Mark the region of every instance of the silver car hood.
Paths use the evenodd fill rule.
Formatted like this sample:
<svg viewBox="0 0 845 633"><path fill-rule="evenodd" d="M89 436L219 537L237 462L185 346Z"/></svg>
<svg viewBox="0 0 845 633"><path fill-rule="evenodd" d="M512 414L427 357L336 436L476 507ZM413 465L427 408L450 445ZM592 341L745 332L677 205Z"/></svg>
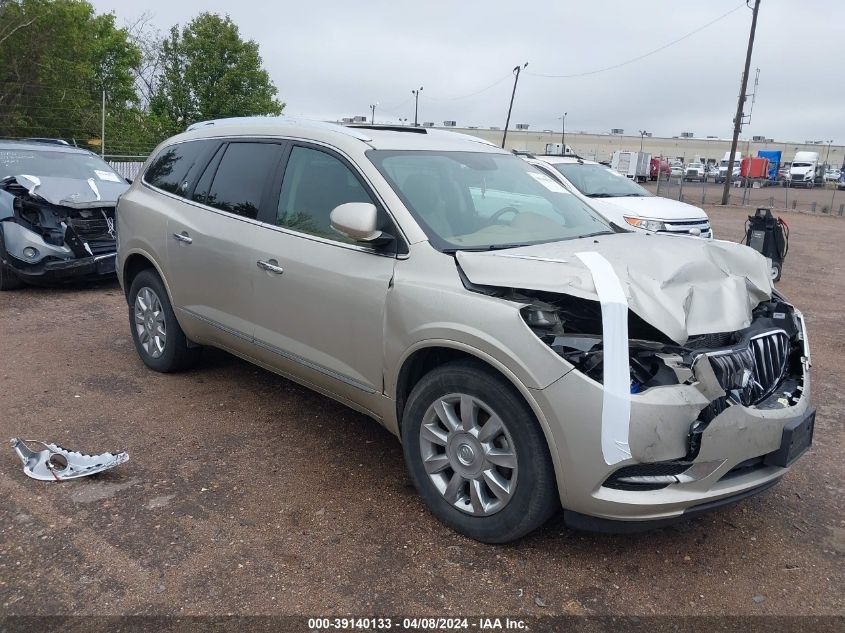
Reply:
<svg viewBox="0 0 845 633"><path fill-rule="evenodd" d="M115 206L118 198L130 186L124 181L105 180L92 178L82 179L28 175L22 174L10 178L16 183L28 191L29 195L43 200L54 205L79 209L109 206Z"/></svg>
<svg viewBox="0 0 845 633"><path fill-rule="evenodd" d="M468 280L474 284L559 293L599 301L591 272L576 254L593 251L599 253L610 263L624 290L631 311L681 345L691 336L740 330L750 325L754 308L761 302L770 298L773 290L768 263L762 255L748 247L730 242L683 237L625 233L551 243L498 251L482 252L458 251L455 257Z"/></svg>

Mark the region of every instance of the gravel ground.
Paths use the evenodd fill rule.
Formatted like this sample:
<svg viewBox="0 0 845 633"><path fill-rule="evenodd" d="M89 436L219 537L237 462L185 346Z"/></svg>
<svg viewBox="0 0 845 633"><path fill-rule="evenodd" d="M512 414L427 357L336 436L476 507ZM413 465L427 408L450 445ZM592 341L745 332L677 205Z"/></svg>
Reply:
<svg viewBox="0 0 845 633"><path fill-rule="evenodd" d="M510 546L482 545L455 534L430 516L408 482L398 441L372 421L325 398L221 352L209 351L197 370L169 377L148 371L135 355L128 332L125 302L118 286L26 290L0 295L0 436L46 439L85 452L128 449L131 461L101 476L61 485L28 480L10 449L0 454L0 603L3 614L481 614L843 615L845 524L843 517L843 337L845 270L839 256L845 237L845 219L788 214L793 241L780 287L807 315L813 352L815 402L818 407L815 445L777 487L748 501L660 531L632 536L595 535L568 530L557 516L545 528ZM745 216L741 210L709 209L718 235L738 240Z"/></svg>

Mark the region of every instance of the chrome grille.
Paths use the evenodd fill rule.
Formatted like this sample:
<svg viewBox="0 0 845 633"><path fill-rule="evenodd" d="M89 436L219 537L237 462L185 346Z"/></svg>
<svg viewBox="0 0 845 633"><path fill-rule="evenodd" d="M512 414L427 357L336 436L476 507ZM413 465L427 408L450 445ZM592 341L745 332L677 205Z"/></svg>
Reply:
<svg viewBox="0 0 845 633"><path fill-rule="evenodd" d="M789 337L782 329L754 336L749 342L747 348L704 354L709 360L720 385L742 404L746 406L757 404L769 396L778 386L786 373L789 350Z"/></svg>
<svg viewBox="0 0 845 633"><path fill-rule="evenodd" d="M665 231L659 231L662 233L689 235L692 229L699 229L701 237L710 237L711 233L711 228L709 220L704 219L702 220L668 220L664 222Z"/></svg>

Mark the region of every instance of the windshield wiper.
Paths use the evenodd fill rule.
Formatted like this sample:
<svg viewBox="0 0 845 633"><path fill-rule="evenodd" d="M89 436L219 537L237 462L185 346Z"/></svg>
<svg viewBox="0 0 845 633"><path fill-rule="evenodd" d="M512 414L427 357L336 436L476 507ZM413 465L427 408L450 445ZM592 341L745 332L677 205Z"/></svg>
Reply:
<svg viewBox="0 0 845 633"><path fill-rule="evenodd" d="M605 230L596 232L580 235L573 239L579 239L597 236L600 235L611 235L615 233L612 231Z"/></svg>
<svg viewBox="0 0 845 633"><path fill-rule="evenodd" d="M615 197L645 197L646 195L647 194L637 193L628 193L624 194L621 194Z"/></svg>
<svg viewBox="0 0 845 633"><path fill-rule="evenodd" d="M508 244L492 244L486 247L480 248L477 250L485 251L502 250L529 246L532 244L520 243L512 243Z"/></svg>
<svg viewBox="0 0 845 633"><path fill-rule="evenodd" d="M613 194L605 193L593 193L589 194L585 194L589 197L592 198L598 198L617 197Z"/></svg>

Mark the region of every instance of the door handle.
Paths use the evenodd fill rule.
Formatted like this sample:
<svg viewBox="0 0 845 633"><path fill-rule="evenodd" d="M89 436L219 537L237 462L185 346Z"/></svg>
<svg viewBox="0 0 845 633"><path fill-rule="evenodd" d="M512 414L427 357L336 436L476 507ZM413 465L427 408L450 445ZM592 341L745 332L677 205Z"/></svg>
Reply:
<svg viewBox="0 0 845 633"><path fill-rule="evenodd" d="M188 244L192 244L193 239L187 235L184 231L183 233L173 233L173 238L180 242Z"/></svg>
<svg viewBox="0 0 845 633"><path fill-rule="evenodd" d="M279 275L284 274L284 269L280 266L279 266L277 260L272 259L268 261L261 260L257 261L257 266L262 269L269 272Z"/></svg>

